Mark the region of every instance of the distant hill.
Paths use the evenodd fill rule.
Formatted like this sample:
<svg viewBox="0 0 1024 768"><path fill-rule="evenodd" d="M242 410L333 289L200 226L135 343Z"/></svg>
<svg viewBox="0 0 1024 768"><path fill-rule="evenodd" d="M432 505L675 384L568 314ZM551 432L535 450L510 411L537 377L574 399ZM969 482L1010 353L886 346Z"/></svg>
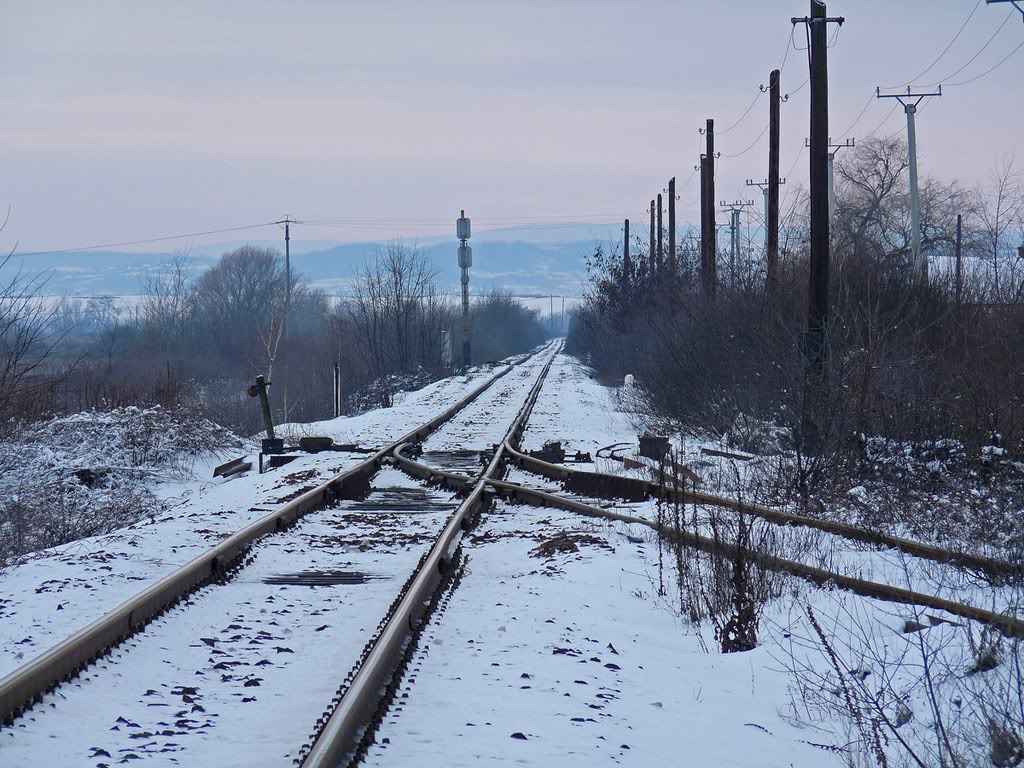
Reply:
<svg viewBox="0 0 1024 768"><path fill-rule="evenodd" d="M485 293L497 287L519 296L579 296L583 290L585 278L584 256L593 252L597 240L614 234L612 226L589 226L570 231L490 232L475 235L472 241L474 262L471 272L473 293ZM9 275L18 268L31 273L48 271L45 293L59 295L131 295L140 293L144 277L157 271L170 252L139 253L112 251L78 251L59 254L14 257L0 275ZM316 285L332 293L346 293L353 272L381 243L339 243L331 241L304 241L295 237L292 242L292 262L294 267ZM457 241L434 239L419 244L429 254L439 270L441 284L456 292L459 284L459 272L456 261ZM188 254L200 271L214 264L219 255L238 246L241 241L197 246ZM247 241L282 249L280 241ZM544 234L559 236L556 242L544 242Z"/></svg>

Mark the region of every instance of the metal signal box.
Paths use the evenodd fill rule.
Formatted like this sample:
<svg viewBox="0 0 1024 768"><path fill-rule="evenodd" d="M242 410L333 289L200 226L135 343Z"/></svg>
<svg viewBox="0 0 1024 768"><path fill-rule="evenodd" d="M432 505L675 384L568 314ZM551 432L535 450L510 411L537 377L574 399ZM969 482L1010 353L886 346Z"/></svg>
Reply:
<svg viewBox="0 0 1024 768"><path fill-rule="evenodd" d="M471 236L471 226L469 218L462 216L457 221L457 238L460 240L468 240Z"/></svg>

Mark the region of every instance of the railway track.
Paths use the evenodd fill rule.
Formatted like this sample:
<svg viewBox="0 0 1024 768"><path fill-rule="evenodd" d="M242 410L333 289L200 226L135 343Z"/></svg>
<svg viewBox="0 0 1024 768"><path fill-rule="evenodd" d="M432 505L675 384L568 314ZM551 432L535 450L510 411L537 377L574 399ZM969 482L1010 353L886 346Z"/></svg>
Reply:
<svg viewBox="0 0 1024 768"><path fill-rule="evenodd" d="M1 681L0 713L17 724L45 694L102 660L92 680L101 681L127 657L141 630L170 611L180 621L190 603L216 607L226 619L219 636L211 629L190 645L198 680L216 673L242 703L276 691L304 679L309 688L308 705L277 733L280 705L271 702L245 727L259 729L262 723L279 743L282 733L300 733L312 726L308 741L296 752L297 742L272 762L318 768L357 764L368 754L434 612L446 605L465 574L461 539L494 497L647 528L690 549L729 558L738 556L734 546L646 518L599 507L581 500L579 494L611 498L643 496L736 509L777 524L815 529L1003 579L1020 574L1015 565L923 544L639 479L591 472L540 460L519 449L522 435L559 349L550 347L529 365L509 366L435 418L384 447L361 463L300 494ZM881 600L930 608L990 625L1010 637L1024 637L1024 620L936 596L850 576L763 552L744 553L761 567ZM167 721L129 716L123 723L133 740L212 729L213 719L203 721L203 687L179 682L188 666L180 666L177 682L161 686L194 709L179 711L173 726L160 731ZM323 653L297 672L282 669L273 683L256 676L275 658L240 645L270 646L278 654L293 654L290 644L319 642L315 634L330 627L329 643L346 645L350 655ZM366 584L375 596L357 611L311 591L307 600L285 592L284 603L271 604L280 590ZM478 459L457 437L469 433L479 444L503 426L493 413L519 403L518 411L479 472L470 468ZM508 463L564 484L561 493L504 480L504 470ZM356 531L341 544L367 553L346 561L313 543L333 540L339 530ZM178 629L160 626L149 642L171 643ZM128 666L119 676L134 682L149 669ZM142 743L134 752L156 752L157 740ZM409 575L396 593L392 584L401 573ZM337 623L350 626L346 634L332 634ZM516 392L530 381L525 400ZM78 702L79 713L86 714L89 702ZM455 490L456 502L440 488ZM317 719L309 714L327 704ZM154 687L144 695L165 695Z"/></svg>
<svg viewBox="0 0 1024 768"><path fill-rule="evenodd" d="M188 606L202 589L234 580L244 582L237 574L254 559L253 545L275 539L271 534L286 532L312 512L335 506L346 499L357 505L370 486L370 479L379 471L397 445L422 441L469 407L513 371L522 369L524 362L503 369L439 415L387 445L354 466L309 489L297 493L283 505L256 520L106 614L0 680L0 717L7 725L18 724L47 693L74 679L99 660L128 654L122 645L135 643L146 626L176 607ZM346 579L362 579L365 574L326 570L313 573L295 569L296 573L268 574L267 585L296 584L307 585L346 583ZM413 502L402 496L416 493L414 488L390 489L393 498L384 505L406 507L433 503L447 515L451 508L436 498L426 498L421 491ZM301 553L286 553L301 564ZM551 347L538 354L550 357Z"/></svg>
<svg viewBox="0 0 1024 768"><path fill-rule="evenodd" d="M414 443L410 441L394 446L392 453L400 467L414 476L429 482L443 480L464 494L463 500L399 594L359 661L352 669L319 720L310 741L294 762L304 768L331 768L345 762L356 763L364 756L400 681L402 662L408 660L415 645L411 642L422 630L456 572L460 558L458 543L462 534L488 502L487 487L505 468L507 446L517 445L553 360L553 354L540 373L521 408L482 472L476 478L450 470L438 470L404 456L402 452Z"/></svg>
<svg viewBox="0 0 1024 768"><path fill-rule="evenodd" d="M675 502L701 504L727 508L781 525L806 527L878 547L892 548L919 558L983 573L1001 579L1022 575L1021 565L949 550L923 543L856 528L852 526L793 515L776 510L639 479L585 471L544 461L518 450L514 445L506 444L505 449L511 461L521 468L550 479L562 482L567 491L581 491L611 499L642 494ZM816 567L763 552L754 551L748 554L763 568L792 574L820 585L831 584L857 594L891 602L928 607L992 626L1008 636L1024 639L1024 619L929 594L851 576L829 569ZM735 546L645 518L604 509L570 497L518 484L492 481L492 486L508 497L535 506L552 506L583 515L642 525L695 550L733 558L738 554Z"/></svg>

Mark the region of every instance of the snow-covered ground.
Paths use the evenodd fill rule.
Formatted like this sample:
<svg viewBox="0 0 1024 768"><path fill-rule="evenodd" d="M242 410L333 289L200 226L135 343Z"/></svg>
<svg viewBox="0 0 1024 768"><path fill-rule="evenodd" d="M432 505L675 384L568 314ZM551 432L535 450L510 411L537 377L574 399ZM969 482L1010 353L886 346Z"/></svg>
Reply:
<svg viewBox="0 0 1024 768"><path fill-rule="evenodd" d="M0 573L0 675L4 675L114 607L224 538L277 506L283 496L327 478L365 459L365 454L328 453L302 456L282 469L260 475L253 471L228 480L199 478L156 489L174 499L169 511L111 534L83 539L39 554L34 559ZM502 366L473 369L468 375L448 378L397 398L394 407L302 426L302 434L330 435L339 443L356 443L374 449L394 440L449 407L500 370Z"/></svg>
<svg viewBox="0 0 1024 768"><path fill-rule="evenodd" d="M369 754L372 765L582 765L603 759L632 765L805 766L864 765L879 748L894 767L908 763L907 749L938 765L938 733L955 742L967 766L990 765L993 721L1017 729L1012 710L1022 699L1017 644L949 615L814 587L796 578L776 576L759 602L758 647L745 653L721 654L713 620L690 621L694 569L713 570L700 556L663 549L650 529L499 502L463 541L467 574L426 630L406 681ZM8 728L0 730L0 765L114 765L135 757L167 765L286 765L302 743L415 561L457 501L387 468L377 475L370 499L307 516L299 526L259 542L252 562L225 586L207 587ZM283 495L361 458L334 454L303 458L276 472L208 485L157 521L67 548L0 575L0 671L11 668L271 506ZM524 449L559 439L569 453L636 441L636 428L614 388L603 387L575 360L558 354L524 435ZM776 542L780 555L989 607L1018 606L1014 589L998 589L959 571L792 528ZM424 460L474 470L479 452L501 438L549 353L543 353L512 371L424 444ZM491 370L434 384L401 400L395 408L313 425L296 425L293 430L375 445L391 440L454 402ZM654 520L656 505L595 502ZM513 468L508 480L556 489L558 485ZM703 533L710 512L687 510ZM335 574L340 584L311 586L307 580ZM598 460L597 469L622 471L621 464Z"/></svg>
<svg viewBox="0 0 1024 768"><path fill-rule="evenodd" d="M463 544L469 559L467 573L446 611L432 623L414 663L415 680L402 686L402 709L389 714L366 763L372 766L501 764L547 766L586 766L608 762L639 766L841 766L838 758L806 743L809 735L783 718L789 679L775 667L770 642L747 654L720 655L713 650L714 638L702 638L658 598L653 580L658 548L642 528L590 522L556 510L499 505ZM537 553L536 547L564 535L586 537L574 552Z"/></svg>

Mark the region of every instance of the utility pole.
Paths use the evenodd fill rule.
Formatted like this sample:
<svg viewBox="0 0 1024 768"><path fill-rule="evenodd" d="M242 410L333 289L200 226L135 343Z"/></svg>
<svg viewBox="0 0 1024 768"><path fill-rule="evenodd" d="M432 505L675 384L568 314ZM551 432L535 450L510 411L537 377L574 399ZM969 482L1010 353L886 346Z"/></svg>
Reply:
<svg viewBox="0 0 1024 768"><path fill-rule="evenodd" d="M706 152L703 159L702 183L702 208L704 215L702 222L702 263L706 293L713 299L716 291L717 251L717 239L715 205L715 165L714 136L714 119L707 119L705 128Z"/></svg>
<svg viewBox="0 0 1024 768"><path fill-rule="evenodd" d="M623 285L627 294L629 289L631 271L630 246L630 234L629 219L624 219L624 226L623 264ZM564 298L563 300L563 315L564 313Z"/></svg>
<svg viewBox="0 0 1024 768"><path fill-rule="evenodd" d="M765 197L767 209L765 218L766 234L766 287L768 295L774 295L777 276L779 233L780 222L779 217L780 200L779 187L786 180L779 177L780 154L780 138L781 70L775 70L770 74L769 87L770 113L769 136L769 153L768 186Z"/></svg>
<svg viewBox="0 0 1024 768"><path fill-rule="evenodd" d="M297 221L286 213L284 218L272 223L285 225L285 315L281 323L281 335L287 339L288 337L288 314L292 306L292 254L291 245L292 239L291 224L301 224L301 221Z"/></svg>
<svg viewBox="0 0 1024 768"><path fill-rule="evenodd" d="M834 143L829 137L828 150L828 191L829 215L830 227L834 220L835 205L834 162L835 157L841 149L855 147L855 139L848 139L842 144ZM809 139L805 139L805 146L809 148L810 144Z"/></svg>
<svg viewBox="0 0 1024 768"><path fill-rule="evenodd" d="M740 218L740 213L744 208L753 206L753 201L736 201L732 203L727 203L721 200L720 207L731 212L730 225L731 246L730 255L730 288L735 291L736 283L736 269L738 254L738 238Z"/></svg>
<svg viewBox="0 0 1024 768"><path fill-rule="evenodd" d="M771 209L770 193L771 181L767 180L757 182L750 179L746 179L746 186L751 187L757 187L763 192L763 201L764 209L763 213L765 225L765 238L766 260L771 246L771 237L772 233L769 224ZM782 185L786 183L786 179L779 179L777 184ZM775 242L777 249L777 227L775 233L776 237ZM776 228L778 222L776 218Z"/></svg>
<svg viewBox="0 0 1024 768"><path fill-rule="evenodd" d="M810 17L791 19L793 24L801 23L810 26L810 258L808 328L803 347L809 373L816 378L823 374L826 357L825 339L829 318L830 236L828 205L828 171L829 117L827 52L828 48L827 27L829 23L843 23L843 17L829 18L826 14L826 4L820 0L810 0Z"/></svg>
<svg viewBox="0 0 1024 768"><path fill-rule="evenodd" d="M659 273L663 265L663 203L662 196L659 192L657 196L657 218L656 267Z"/></svg>
<svg viewBox="0 0 1024 768"><path fill-rule="evenodd" d="M650 203L650 235L648 256L650 273L652 277L655 272L656 265L655 260L655 200L652 199Z"/></svg>
<svg viewBox="0 0 1024 768"><path fill-rule="evenodd" d="M457 222L457 236L460 241L460 245L458 249L458 262L461 272L463 324L463 357L462 368L464 373L469 367L471 361L470 346L469 301L469 270L472 265L472 251L467 241L471 238L471 221L466 217L463 209Z"/></svg>
<svg viewBox="0 0 1024 768"><path fill-rule="evenodd" d="M911 245L915 277L922 282L928 282L928 264L921 251L920 204L918 177L916 133L916 119L917 107L924 98L942 95L941 84L936 92L915 92L908 86L905 94L881 94L880 87L875 90L877 98L895 98L904 106L907 122L911 205Z"/></svg>
<svg viewBox="0 0 1024 768"><path fill-rule="evenodd" d="M955 253L955 304L957 312L959 313L962 297L962 215L958 213L957 218L956 232Z"/></svg>
<svg viewBox="0 0 1024 768"><path fill-rule="evenodd" d="M334 363L334 415L336 419L341 416L341 404L342 400L341 395L341 383L340 364L337 362Z"/></svg>
<svg viewBox="0 0 1024 768"><path fill-rule="evenodd" d="M714 292L714 281L713 268L709 265L707 257L707 230L708 220L707 209L708 205L707 194L707 170L706 155L701 154L699 160L700 235L699 249L700 254L699 259L702 286L706 295L710 298Z"/></svg>
<svg viewBox="0 0 1024 768"><path fill-rule="evenodd" d="M675 186L675 177L671 177L668 187L669 205L669 239L668 270L671 278L675 277L677 269L676 246L676 216L675 203L676 199Z"/></svg>

